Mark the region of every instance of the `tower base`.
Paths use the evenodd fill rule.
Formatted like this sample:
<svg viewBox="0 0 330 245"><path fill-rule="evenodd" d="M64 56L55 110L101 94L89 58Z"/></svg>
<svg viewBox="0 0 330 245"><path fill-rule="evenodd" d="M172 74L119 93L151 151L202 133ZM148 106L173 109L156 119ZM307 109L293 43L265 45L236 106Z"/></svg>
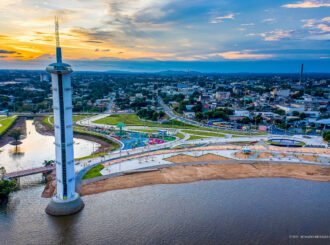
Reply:
<svg viewBox="0 0 330 245"><path fill-rule="evenodd" d="M62 216L71 215L76 213L80 211L84 208L84 203L80 197L79 194L75 193L74 197L68 200L62 200L55 197L53 197L51 201L48 205L46 209L46 213L53 216Z"/></svg>

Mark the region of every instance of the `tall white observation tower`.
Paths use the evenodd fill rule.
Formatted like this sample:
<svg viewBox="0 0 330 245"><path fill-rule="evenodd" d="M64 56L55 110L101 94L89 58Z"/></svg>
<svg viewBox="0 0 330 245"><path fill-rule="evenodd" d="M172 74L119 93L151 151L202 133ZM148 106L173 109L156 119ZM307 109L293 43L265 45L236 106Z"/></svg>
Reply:
<svg viewBox="0 0 330 245"><path fill-rule="evenodd" d="M47 72L51 73L53 97L54 125L55 137L56 169L56 176L57 192L49 204L46 209L46 213L57 216L73 214L81 210L85 206L78 193L75 192L75 179L74 162L73 139L72 101L71 83L70 74L73 72L70 65L63 63L59 38L58 20L56 17L55 19L56 51L56 62L49 65L46 69Z"/></svg>

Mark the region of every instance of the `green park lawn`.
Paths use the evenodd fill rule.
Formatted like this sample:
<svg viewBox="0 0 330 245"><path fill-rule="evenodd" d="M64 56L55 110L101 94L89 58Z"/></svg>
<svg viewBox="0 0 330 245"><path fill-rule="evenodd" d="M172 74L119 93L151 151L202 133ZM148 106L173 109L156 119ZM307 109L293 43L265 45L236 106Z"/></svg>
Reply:
<svg viewBox="0 0 330 245"><path fill-rule="evenodd" d="M149 133L158 133L159 131L160 130L152 129L133 129L132 131L142 132Z"/></svg>
<svg viewBox="0 0 330 245"><path fill-rule="evenodd" d="M212 132L204 132L200 131L188 130L182 130L183 133L186 133L200 136L204 136L219 137L225 137L225 135Z"/></svg>
<svg viewBox="0 0 330 245"><path fill-rule="evenodd" d="M187 141L201 139L207 138L209 137L205 137L196 135L190 135L190 136Z"/></svg>
<svg viewBox="0 0 330 245"><path fill-rule="evenodd" d="M87 172L83 177L82 179L87 179L96 177L101 176L103 175L99 172L105 167L101 164L99 165L98 165L94 167L87 171Z"/></svg>
<svg viewBox="0 0 330 245"><path fill-rule="evenodd" d="M12 116L8 117L0 117L0 136L4 134L10 126L14 123L17 118L17 116Z"/></svg>
<svg viewBox="0 0 330 245"><path fill-rule="evenodd" d="M54 116L52 115L45 117L42 122L50 126L52 126L52 125L54 122ZM87 118L92 117L89 115L73 115L73 123L75 123L77 121Z"/></svg>
<svg viewBox="0 0 330 245"><path fill-rule="evenodd" d="M184 134L180 133L177 133L174 135L180 139L183 139L185 137Z"/></svg>
<svg viewBox="0 0 330 245"><path fill-rule="evenodd" d="M139 117L135 114L119 114L115 115L111 115L111 116L96 120L94 123L103 124L113 125L117 125L119 123L123 123L127 126L143 126L152 127L171 128L197 128L199 127L193 125L187 124L177 120L172 120L162 124L154 123L150 122L140 121ZM148 131L142 130L146 132Z"/></svg>
<svg viewBox="0 0 330 245"><path fill-rule="evenodd" d="M117 125L118 123L122 122L127 126L139 126L156 127L167 128L190 129L196 129L218 133L218 135L213 135L219 137L224 137L219 133L225 133L235 135L264 135L267 133L257 132L252 133L246 132L234 131L228 130L214 129L202 127L185 123L178 120L172 120L165 122L167 123L159 124L150 122L146 122L140 121L137 115L135 114L119 114L117 115L113 115L94 121L94 123L113 125ZM148 132L145 130L140 130L146 132Z"/></svg>
<svg viewBox="0 0 330 245"><path fill-rule="evenodd" d="M119 114L115 115L111 115L111 116L96 120L97 121L93 121L94 123L103 124L116 125L122 122L123 123L127 126L146 126L147 122L143 122L139 120L138 116L134 114Z"/></svg>

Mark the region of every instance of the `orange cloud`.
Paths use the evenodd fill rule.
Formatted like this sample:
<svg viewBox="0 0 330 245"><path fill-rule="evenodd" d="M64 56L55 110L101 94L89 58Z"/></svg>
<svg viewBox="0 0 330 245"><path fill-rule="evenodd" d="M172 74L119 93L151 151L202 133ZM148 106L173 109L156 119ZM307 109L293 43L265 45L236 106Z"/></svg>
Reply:
<svg viewBox="0 0 330 245"><path fill-rule="evenodd" d="M219 56L225 59L232 60L249 59L256 60L260 60L270 58L275 56L271 54L255 54L251 53L251 50L245 50L243 51L231 51L227 52L217 53L215 55Z"/></svg>
<svg viewBox="0 0 330 245"><path fill-rule="evenodd" d="M292 4L287 4L282 6L282 7L289 8L311 8L326 7L330 7L330 1L325 0L327 1L312 0L308 0L306 1L302 1Z"/></svg>

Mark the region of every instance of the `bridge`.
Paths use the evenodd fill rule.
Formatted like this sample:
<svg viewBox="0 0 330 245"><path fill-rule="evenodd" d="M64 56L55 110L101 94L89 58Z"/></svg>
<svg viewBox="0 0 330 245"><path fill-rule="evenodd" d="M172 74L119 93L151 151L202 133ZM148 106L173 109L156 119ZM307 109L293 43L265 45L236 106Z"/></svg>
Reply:
<svg viewBox="0 0 330 245"><path fill-rule="evenodd" d="M56 166L55 165L51 165L51 166L42 167L29 169L13 172L5 174L4 177L6 179L15 179L26 176L42 173L45 173L49 172L53 170L55 170Z"/></svg>

